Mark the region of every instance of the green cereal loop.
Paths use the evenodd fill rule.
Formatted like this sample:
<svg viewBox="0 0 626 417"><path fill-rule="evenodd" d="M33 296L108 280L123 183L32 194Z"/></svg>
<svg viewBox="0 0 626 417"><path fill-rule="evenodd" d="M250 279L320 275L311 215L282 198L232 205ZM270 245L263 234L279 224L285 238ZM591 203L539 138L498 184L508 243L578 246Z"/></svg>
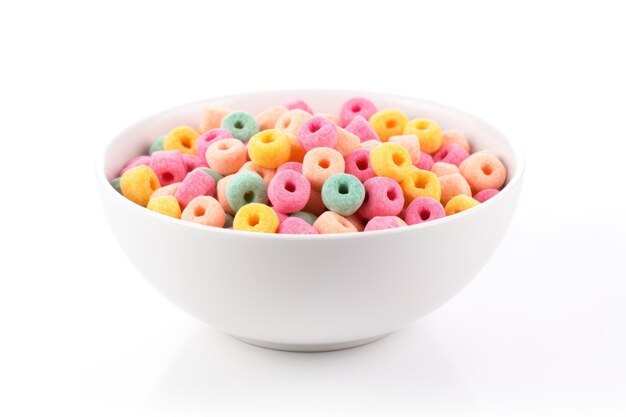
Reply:
<svg viewBox="0 0 626 417"><path fill-rule="evenodd" d="M224 176L220 174L216 171L212 169L204 167L203 166L202 170L209 174L213 178L215 186L217 184Z"/></svg>
<svg viewBox="0 0 626 417"><path fill-rule="evenodd" d="M247 142L249 139L260 131L259 127L254 117L248 113L239 111L230 113L222 120L221 127L229 130L234 138L238 139L243 142Z"/></svg>
<svg viewBox="0 0 626 417"><path fill-rule="evenodd" d="M314 225L312 224L317 220L317 216L309 212L305 211L299 211L291 214L290 217L294 217L299 218L305 221L310 225Z"/></svg>
<svg viewBox="0 0 626 417"><path fill-rule="evenodd" d="M324 183L321 194L324 205L330 210L342 216L348 216L353 214L359 209L363 202L365 197L365 190L363 185L355 176L342 173L331 175Z"/></svg>
<svg viewBox="0 0 626 417"><path fill-rule="evenodd" d="M149 151L149 155L152 155L154 152L163 150L164 148L163 144L165 136L166 135L162 135L157 138L152 144Z"/></svg>
<svg viewBox="0 0 626 417"><path fill-rule="evenodd" d="M226 213L225 223L223 227L225 228L229 228L233 226L234 216L228 213Z"/></svg>
<svg viewBox="0 0 626 417"><path fill-rule="evenodd" d="M122 194L121 188L120 185L120 177L118 177L111 180L110 181L111 186L119 193Z"/></svg>
<svg viewBox="0 0 626 417"><path fill-rule="evenodd" d="M267 187L262 177L254 171L241 171L234 176L229 182L226 188L226 197L231 208L236 212L245 205L251 203L258 203L265 204L268 202Z"/></svg>

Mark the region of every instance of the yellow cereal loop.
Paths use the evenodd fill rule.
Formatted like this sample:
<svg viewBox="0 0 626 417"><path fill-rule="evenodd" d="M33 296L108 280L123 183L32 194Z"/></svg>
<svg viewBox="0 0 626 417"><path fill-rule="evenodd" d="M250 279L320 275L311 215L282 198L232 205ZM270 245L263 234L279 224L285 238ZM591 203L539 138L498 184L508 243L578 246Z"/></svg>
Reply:
<svg viewBox="0 0 626 417"><path fill-rule="evenodd" d="M442 142L442 132L440 126L435 121L427 119L412 119L405 127L403 134L414 134L419 138L421 150L427 153L432 154L440 149Z"/></svg>
<svg viewBox="0 0 626 417"><path fill-rule="evenodd" d="M390 108L384 109L374 114L370 117L369 122L372 127L378 135L381 141L387 142L390 137L404 134L405 127L407 123L407 117L401 110Z"/></svg>
<svg viewBox="0 0 626 417"><path fill-rule="evenodd" d="M165 137L163 141L163 150L177 150L183 153L196 155L195 143L200 134L197 131L190 127L186 126L180 126L171 130Z"/></svg>
<svg viewBox="0 0 626 417"><path fill-rule="evenodd" d="M397 143L387 142L376 147L370 151L370 164L374 172L378 176L382 176L391 178L399 182L409 175L413 168L411 156L407 150Z"/></svg>
<svg viewBox="0 0 626 417"><path fill-rule="evenodd" d="M145 165L140 165L125 172L120 179L120 187L123 195L130 200L142 206L146 207L153 192L161 186L156 175L152 169Z"/></svg>
<svg viewBox="0 0 626 417"><path fill-rule="evenodd" d="M400 182L401 187L405 198L405 207L418 197L429 197L439 201L441 197L441 187L438 177L432 172L415 168L409 174L405 179Z"/></svg>
<svg viewBox="0 0 626 417"><path fill-rule="evenodd" d="M280 223L277 215L275 211L267 205L258 203L250 203L240 208L235 215L233 223L233 229L245 231L267 233L276 233Z"/></svg>
<svg viewBox="0 0 626 417"><path fill-rule="evenodd" d="M471 197L466 195L461 194L451 198L445 206L445 210L446 216L452 215L471 208L476 206L480 204L478 201Z"/></svg>
<svg viewBox="0 0 626 417"><path fill-rule="evenodd" d="M172 196L161 196L154 198L150 199L147 206L148 209L174 218L181 219L181 211L180 206L176 198Z"/></svg>
<svg viewBox="0 0 626 417"><path fill-rule="evenodd" d="M275 129L267 129L256 134L248 141L248 153L251 160L258 165L265 168L274 169L278 167L289 160L291 151L291 146L288 136L284 133Z"/></svg>

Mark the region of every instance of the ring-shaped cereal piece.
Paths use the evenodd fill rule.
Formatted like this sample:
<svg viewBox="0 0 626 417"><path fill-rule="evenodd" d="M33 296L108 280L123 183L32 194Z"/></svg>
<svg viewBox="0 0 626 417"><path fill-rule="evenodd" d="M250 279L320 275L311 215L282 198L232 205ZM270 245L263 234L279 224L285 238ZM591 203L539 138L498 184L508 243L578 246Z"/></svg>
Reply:
<svg viewBox="0 0 626 417"><path fill-rule="evenodd" d="M370 163L373 170L377 176L381 176L388 177L400 182L414 169L411 156L407 150L397 143L388 142L382 144L370 151Z"/></svg>
<svg viewBox="0 0 626 417"><path fill-rule="evenodd" d="M405 199L405 205L410 204L415 198L422 197L429 197L439 201L441 197L441 187L438 177L430 171L415 169L400 183Z"/></svg>
<svg viewBox="0 0 626 417"><path fill-rule="evenodd" d="M233 222L233 229L237 230L253 232L270 233L276 233L280 224L279 219L277 215L272 208L266 205L258 203L251 203L240 208L235 215Z"/></svg>
<svg viewBox="0 0 626 417"><path fill-rule="evenodd" d="M156 175L152 169L145 165L140 165L125 172L120 179L120 188L124 197L125 197L139 205L146 207L153 192L161 187Z"/></svg>
<svg viewBox="0 0 626 417"><path fill-rule="evenodd" d="M404 134L405 127L408 119L404 112L398 109L388 108L379 111L371 116L369 119L369 123L377 134L381 141L387 142L390 137Z"/></svg>
<svg viewBox="0 0 626 417"><path fill-rule="evenodd" d="M435 121L428 119L418 119L420 118L411 120L407 123L403 133L405 134L414 134L419 138L420 144L420 149L427 153L432 154L436 152L440 149L442 141L442 132L440 127Z"/></svg>
<svg viewBox="0 0 626 417"><path fill-rule="evenodd" d="M322 190L322 199L326 207L330 210L343 216L349 216L355 213L362 205L365 197L365 189L362 183L355 176L343 173L339 173L331 176L324 182Z"/></svg>
<svg viewBox="0 0 626 417"><path fill-rule="evenodd" d="M231 208L236 212L242 207L251 203L257 203L264 204L268 202L267 187L261 176L252 171L242 171L234 175L234 176L228 183L226 189L226 197Z"/></svg>
<svg viewBox="0 0 626 417"><path fill-rule="evenodd" d="M195 143L198 137L200 136L198 132L189 126L180 126L173 129L164 136L163 143L163 150L176 150L182 153L195 154Z"/></svg>
<svg viewBox="0 0 626 417"><path fill-rule="evenodd" d="M232 112L224 117L221 123L221 127L229 130L233 137L243 142L247 142L249 139L260 131L259 127L254 117L246 112L238 111L236 112Z"/></svg>
<svg viewBox="0 0 626 417"><path fill-rule="evenodd" d="M287 135L280 131L275 129L268 129L254 135L249 141L247 149L251 161L262 167L270 169L275 169L289 160L291 153L291 146Z"/></svg>

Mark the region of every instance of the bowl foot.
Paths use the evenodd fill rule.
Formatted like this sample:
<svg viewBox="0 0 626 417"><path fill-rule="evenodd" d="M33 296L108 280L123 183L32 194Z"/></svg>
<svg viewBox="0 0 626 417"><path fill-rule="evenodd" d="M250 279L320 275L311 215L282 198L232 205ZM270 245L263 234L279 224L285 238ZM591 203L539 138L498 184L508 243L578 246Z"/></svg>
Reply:
<svg viewBox="0 0 626 417"><path fill-rule="evenodd" d="M269 342L231 335L235 338L249 344L265 348L276 350L298 352L319 352L332 351L352 348L363 345L368 344L383 338L389 334L384 334L378 336L338 343L318 344L290 344Z"/></svg>

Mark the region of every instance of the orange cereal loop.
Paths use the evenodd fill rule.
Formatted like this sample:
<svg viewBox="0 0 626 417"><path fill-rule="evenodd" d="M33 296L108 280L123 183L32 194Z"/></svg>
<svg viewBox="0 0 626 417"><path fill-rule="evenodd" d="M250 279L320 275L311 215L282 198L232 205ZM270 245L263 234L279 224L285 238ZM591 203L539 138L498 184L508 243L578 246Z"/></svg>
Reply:
<svg viewBox="0 0 626 417"><path fill-rule="evenodd" d="M264 110L258 114L255 118L260 130L274 129L277 121L282 115L288 111L287 107L280 105L272 106Z"/></svg>
<svg viewBox="0 0 626 417"><path fill-rule="evenodd" d="M462 162L459 166L460 171L471 187L474 194L486 189L500 189L504 184L506 180L507 174L506 168L496 155L488 151L480 151L471 155Z"/></svg>
<svg viewBox="0 0 626 417"><path fill-rule="evenodd" d="M326 211L319 216L313 224L313 228L320 234L350 233L358 231L357 227L350 221L346 218L338 214L331 211Z"/></svg>
<svg viewBox="0 0 626 417"><path fill-rule="evenodd" d="M412 160L411 156L407 150L398 143L388 142L376 147L370 151L370 164L374 172L378 176L382 176L394 179L398 182L402 181L414 168L412 164Z"/></svg>
<svg viewBox="0 0 626 417"><path fill-rule="evenodd" d="M358 148L361 144L359 137L352 133L347 131L342 128L337 128L337 142L334 148L339 152L345 157L349 155L353 151Z"/></svg>
<svg viewBox="0 0 626 417"><path fill-rule="evenodd" d="M142 206L146 207L153 192L160 187L159 181L156 175L152 169L145 165L140 165L126 171L120 178L120 187L123 195L130 200Z"/></svg>
<svg viewBox="0 0 626 417"><path fill-rule="evenodd" d="M457 130L442 131L442 141L441 146L442 148L448 145L453 144L457 144L463 148L463 149L469 153L471 153L470 146L468 141L463 133Z"/></svg>
<svg viewBox="0 0 626 417"><path fill-rule="evenodd" d="M235 212L230 205L228 201L226 193L227 187L229 182L234 178L235 174L231 174L224 177L218 181L217 186L217 198L226 213L234 216Z"/></svg>
<svg viewBox="0 0 626 417"><path fill-rule="evenodd" d="M471 188L463 176L458 173L453 173L448 175L440 176L439 180L441 188L441 196L440 200L441 204L445 206L452 198L458 195L463 195L472 196Z"/></svg>
<svg viewBox="0 0 626 417"><path fill-rule="evenodd" d="M231 109L219 108L215 108L211 107L205 109L202 114L199 125L199 132L204 133L212 129L219 128L223 119L227 114L231 113Z"/></svg>
<svg viewBox="0 0 626 417"><path fill-rule="evenodd" d="M291 148L287 135L280 131L275 129L269 129L259 132L250 138L247 148L250 159L256 164L262 167L270 169L275 169L289 160Z"/></svg>
<svg viewBox="0 0 626 417"><path fill-rule="evenodd" d="M187 221L208 226L221 228L224 226L226 219L226 214L220 203L214 198L210 196L197 196L189 202L189 203L182 212L181 219Z"/></svg>
<svg viewBox="0 0 626 417"><path fill-rule="evenodd" d="M277 170L273 169L265 168L257 164L252 161L248 161L240 168L239 172L246 170L254 172L258 174L263 178L264 182L268 185L274 176Z"/></svg>
<svg viewBox="0 0 626 417"><path fill-rule="evenodd" d="M334 149L325 147L314 148L307 152L303 160L302 173L308 179L311 184L312 189L320 191L324 183L329 177L335 174L345 172L345 162L342 155Z"/></svg>
<svg viewBox="0 0 626 417"><path fill-rule="evenodd" d="M409 205L416 197L429 197L439 201L441 197L441 188L439 180L437 176L431 172L426 170L422 170L415 168L408 175L400 184L405 198L405 207Z"/></svg>
<svg viewBox="0 0 626 417"><path fill-rule="evenodd" d="M233 229L236 230L266 233L276 233L280 223L277 214L272 208L266 205L258 203L251 203L245 205L238 210L233 221Z"/></svg>
<svg viewBox="0 0 626 417"><path fill-rule="evenodd" d="M406 126L404 130L404 134L414 134L419 138L421 150L427 153L432 154L440 149L442 142L442 134L441 129L437 123L428 119L412 119Z"/></svg>
<svg viewBox="0 0 626 417"><path fill-rule="evenodd" d="M279 117L274 128L282 132L297 136L298 131L303 123L309 119L313 117L310 113L300 109L293 109L295 110L290 110L283 114Z"/></svg>
<svg viewBox="0 0 626 417"><path fill-rule="evenodd" d="M173 183L163 187L161 187L154 191L150 197L150 199L152 199L163 196L175 196L177 190L181 183L177 182L178 183Z"/></svg>
<svg viewBox="0 0 626 417"><path fill-rule="evenodd" d="M147 207L148 209L159 213L168 216L179 219L181 218L181 211L180 206L176 198L172 196L165 195L154 198L151 198L148 203Z"/></svg>
<svg viewBox="0 0 626 417"><path fill-rule="evenodd" d="M476 206L480 204L477 200L469 196L461 194L454 197L445 205L445 210L446 216L452 215L471 208Z"/></svg>
<svg viewBox="0 0 626 417"><path fill-rule="evenodd" d="M453 174L459 174L460 172L459 168L456 165L444 162L437 162L432 165L430 171L439 177L446 175Z"/></svg>
<svg viewBox="0 0 626 417"><path fill-rule="evenodd" d="M408 120L406 115L399 109L388 108L377 112L370 117L369 122L372 127L382 141L387 142L389 138L393 136L402 135Z"/></svg>
<svg viewBox="0 0 626 417"><path fill-rule="evenodd" d="M290 147L290 153L289 162L297 162L301 163L303 161L306 151L300 144L295 135L289 133L285 133L289 143Z"/></svg>
<svg viewBox="0 0 626 417"><path fill-rule="evenodd" d="M309 199L305 206L303 210L314 215L318 216L323 213L326 209L321 196L321 191L316 190L311 187Z"/></svg>
<svg viewBox="0 0 626 417"><path fill-rule="evenodd" d="M195 143L200 134L192 128L187 126L180 126L173 129L164 137L163 144L163 150L177 150L182 153L195 155Z"/></svg>

